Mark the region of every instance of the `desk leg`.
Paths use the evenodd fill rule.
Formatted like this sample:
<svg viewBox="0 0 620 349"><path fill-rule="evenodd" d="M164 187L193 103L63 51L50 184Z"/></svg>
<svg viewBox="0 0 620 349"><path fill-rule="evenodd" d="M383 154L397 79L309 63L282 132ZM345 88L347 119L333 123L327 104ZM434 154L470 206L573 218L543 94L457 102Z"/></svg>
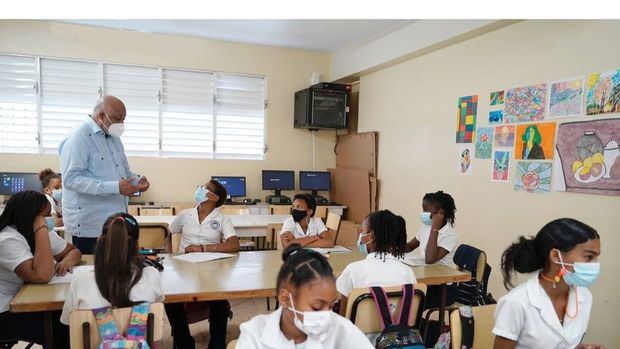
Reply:
<svg viewBox="0 0 620 349"><path fill-rule="evenodd" d="M440 328L439 331L440 334L443 333L444 327L444 322L446 305L447 291L447 286L444 282L444 284L441 284L441 294L439 308L439 316L438 320Z"/></svg>
<svg viewBox="0 0 620 349"><path fill-rule="evenodd" d="M53 330L52 317L52 313L53 312L48 311L44 312L44 348L47 349L52 349L53 347Z"/></svg>

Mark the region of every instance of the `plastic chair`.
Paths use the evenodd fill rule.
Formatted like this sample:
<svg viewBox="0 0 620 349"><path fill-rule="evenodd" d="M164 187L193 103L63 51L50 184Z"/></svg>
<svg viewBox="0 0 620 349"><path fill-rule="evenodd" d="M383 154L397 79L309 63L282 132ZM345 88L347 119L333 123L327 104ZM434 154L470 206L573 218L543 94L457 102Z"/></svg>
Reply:
<svg viewBox="0 0 620 349"><path fill-rule="evenodd" d="M228 349L236 349L237 340L232 340L232 341L228 343L227 348Z"/></svg>
<svg viewBox="0 0 620 349"><path fill-rule="evenodd" d="M277 249L276 243L279 238L279 234L282 228L283 224L280 223L276 224L268 224L266 230L266 234L262 248L258 249L269 250L273 250Z"/></svg>
<svg viewBox="0 0 620 349"><path fill-rule="evenodd" d="M472 308L474 320L474 335L473 348L492 348L493 346L495 336L492 332L494 325L494 313L496 309L496 304L490 304L492 305L477 306Z"/></svg>
<svg viewBox="0 0 620 349"><path fill-rule="evenodd" d="M166 245L166 240L169 234L167 226L161 225L142 225L140 228L140 235L138 243L140 247L158 249L165 249Z"/></svg>
<svg viewBox="0 0 620 349"><path fill-rule="evenodd" d="M331 212L328 212L327 216L326 225L334 239L334 244L336 243L338 232L340 227L341 217L341 216Z"/></svg>
<svg viewBox="0 0 620 349"><path fill-rule="evenodd" d="M452 309L449 316L450 332L450 341L451 349L461 349L462 341L462 325L461 321L460 312L458 309Z"/></svg>

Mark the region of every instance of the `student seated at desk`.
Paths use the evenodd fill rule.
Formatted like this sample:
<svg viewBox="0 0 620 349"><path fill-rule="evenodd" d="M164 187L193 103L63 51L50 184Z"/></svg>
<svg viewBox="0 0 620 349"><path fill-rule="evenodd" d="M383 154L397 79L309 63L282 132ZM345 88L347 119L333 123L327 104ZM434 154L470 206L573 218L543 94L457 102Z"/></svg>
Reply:
<svg viewBox="0 0 620 349"><path fill-rule="evenodd" d="M406 224L404 219L387 210L383 210L369 214L362 223L357 245L362 254L367 254L366 259L349 264L337 279L336 286L341 298L340 313L345 316L349 294L352 289L376 286L385 287L416 283L416 278L411 267L405 263L404 254L406 247Z"/></svg>
<svg viewBox="0 0 620 349"><path fill-rule="evenodd" d="M60 175L48 168L43 170L39 174L39 178L45 195L50 203L51 209L51 217L54 217L56 227L62 227L64 224L62 218L62 207L61 203L62 195L62 181Z"/></svg>
<svg viewBox="0 0 620 349"><path fill-rule="evenodd" d="M134 217L126 213L116 213L107 218L102 229L102 234L96 244L94 253L94 270L77 271L66 297L60 321L68 326L72 310L95 309L110 306L116 308L129 307L137 303L146 302L160 302L164 300L159 271L153 267L143 265L143 257L138 252L139 226Z"/></svg>
<svg viewBox="0 0 620 349"><path fill-rule="evenodd" d="M347 319L333 312L332 307L338 300L333 271L326 258L319 253L309 249L302 249L299 244L291 244L283 253L283 263L277 277L277 296L281 306L271 314L259 315L240 325L240 337L235 348L244 349L333 349L369 349L373 347L364 334Z"/></svg>
<svg viewBox="0 0 620 349"><path fill-rule="evenodd" d="M54 275L64 275L81 261L81 253L73 246L57 235L46 223L45 217L50 215L50 204L44 194L34 191L25 191L14 194L8 201L0 219L0 339L20 339L43 344L44 338L44 318L43 313L9 313L9 304L11 300L18 292L24 283L48 283ZM54 330L54 348L65 349L69 347L68 327L60 324L59 319L59 312L53 312L52 319Z"/></svg>
<svg viewBox="0 0 620 349"><path fill-rule="evenodd" d="M600 238L596 230L585 224L569 217L552 221L543 227L536 236L531 238L519 237L518 241L506 249L502 256L502 271L506 288L512 285L513 272L526 273L535 273L528 281L519 285L499 300L495 313L495 324L492 333L496 335L494 349L533 348L562 348L595 349L604 347L598 344L580 344L587 330L592 304L592 295L588 288L599 276L600 265L598 261L601 248Z"/></svg>
<svg viewBox="0 0 620 349"><path fill-rule="evenodd" d="M420 215L422 225L415 238L410 241L407 245L406 252L410 252L418 248L426 264L433 264L438 263L455 269L453 261L454 254L458 243L458 236L454 228L455 215L456 207L453 198L448 194L442 191L438 191L433 193L428 193L423 197L422 206L423 211ZM439 307L441 292L440 286L429 286L427 292L425 304L425 309ZM446 304L449 305L455 302L457 292L456 283L447 285Z"/></svg>
<svg viewBox="0 0 620 349"><path fill-rule="evenodd" d="M291 216L284 221L280 236L283 248L287 247L292 243L297 243L304 247L334 247L333 237L320 218L315 218L314 216L316 209L316 200L312 195L306 194L298 194L294 196L291 211Z"/></svg>
<svg viewBox="0 0 620 349"><path fill-rule="evenodd" d="M197 188L194 195L197 207L182 211L168 227L172 234L181 234L180 251L187 253L194 252L215 252L234 253L239 251L239 241L231 221L228 216L220 212L219 207L225 202L227 195L226 188L215 180L211 180L203 186ZM226 345L226 328L230 312L228 301L209 301L209 327L210 337L208 349L224 349ZM173 340L173 347L180 349L195 349L195 341L191 335L186 316L183 303L174 303L165 305L165 309L172 328Z"/></svg>

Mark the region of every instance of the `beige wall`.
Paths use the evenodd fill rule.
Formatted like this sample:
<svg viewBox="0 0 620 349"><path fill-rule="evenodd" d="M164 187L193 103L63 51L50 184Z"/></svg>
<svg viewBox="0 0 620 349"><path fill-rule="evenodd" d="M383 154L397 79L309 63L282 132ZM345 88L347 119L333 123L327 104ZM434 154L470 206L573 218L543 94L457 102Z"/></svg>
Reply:
<svg viewBox="0 0 620 349"><path fill-rule="evenodd" d="M458 97L473 94L481 95L478 110L478 126L488 125L488 96L490 91L527 84L585 75L590 72L620 68L620 46L615 44L620 34L620 21L525 21L510 26L371 74L361 78L359 131L379 131L379 164L378 175L381 182L380 207L392 209L407 219L410 238L420 226L418 215L424 193L441 189L453 194L458 208L456 226L462 242L475 245L486 251L493 270L490 288L496 298L504 294L499 267L500 256L504 248L520 234L534 234L547 222L558 217L571 217L582 220L598 229L602 240L602 277L591 289L594 295L594 304L587 340L604 342L608 348L620 348L620 336L616 333L620 310L618 271L620 267L617 249L620 245L620 197L553 192L549 195L534 195L514 191L512 184L491 182L491 160L474 160L473 176L461 176L456 173L457 147L454 141L456 124L456 103Z"/></svg>
<svg viewBox="0 0 620 349"><path fill-rule="evenodd" d="M312 72L319 72L323 80L327 80L329 69L329 55L308 51L249 45L178 36L149 34L41 21L21 21L1 20L0 25L0 53L19 53L54 57L86 59L109 62L211 70L229 72L266 75L269 105L266 120L266 141L269 149L262 161L137 158L128 159L135 172L148 176L151 182L151 189L142 197L146 201L191 201L195 185L202 183L212 175L241 175L247 177L248 196L263 199L269 193L261 190L260 173L261 169L284 169L305 170L312 169L312 138L309 131L293 129L293 93L307 86ZM14 155L0 154L0 171L37 171L46 166L59 169L58 155ZM316 134L316 169L321 170L335 166L334 146L335 138L333 131L322 131Z"/></svg>

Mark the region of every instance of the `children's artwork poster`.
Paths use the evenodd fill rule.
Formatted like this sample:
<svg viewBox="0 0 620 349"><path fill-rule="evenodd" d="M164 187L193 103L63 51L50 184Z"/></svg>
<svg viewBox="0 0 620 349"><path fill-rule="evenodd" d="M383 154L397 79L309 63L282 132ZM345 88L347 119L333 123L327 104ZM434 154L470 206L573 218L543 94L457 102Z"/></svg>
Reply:
<svg viewBox="0 0 620 349"><path fill-rule="evenodd" d="M489 112L489 124L499 124L503 123L503 110L494 110Z"/></svg>
<svg viewBox="0 0 620 349"><path fill-rule="evenodd" d="M587 79L588 87L586 107L586 115L592 115L614 113L620 112L620 69L619 69L601 73L597 73L589 74Z"/></svg>
<svg viewBox="0 0 620 349"><path fill-rule="evenodd" d="M500 182L509 182L509 173L510 165L511 151L507 150L495 150L493 153L493 159L492 180Z"/></svg>
<svg viewBox="0 0 620 349"><path fill-rule="evenodd" d="M478 95L462 97L458 99L457 129L456 134L456 143L473 143L475 139L476 117L477 113Z"/></svg>
<svg viewBox="0 0 620 349"><path fill-rule="evenodd" d="M457 170L459 174L464 175L472 175L473 164L474 150L474 144L463 144L459 146L457 155L458 159L457 164Z"/></svg>
<svg viewBox="0 0 620 349"><path fill-rule="evenodd" d="M482 159L491 159L492 152L493 138L493 127L482 127L477 129L476 133L475 154L475 158Z"/></svg>
<svg viewBox="0 0 620 349"><path fill-rule="evenodd" d="M547 83L541 83L533 85L514 88L506 91L504 114L504 123L516 123L540 121L544 119L547 93Z"/></svg>
<svg viewBox="0 0 620 349"><path fill-rule="evenodd" d="M496 105L500 105L504 104L504 97L505 91L503 90L499 91L495 91L490 93L490 105L492 106Z"/></svg>
<svg viewBox="0 0 620 349"><path fill-rule="evenodd" d="M555 122L550 122L546 123L542 123L519 125L517 127L515 142L515 159L534 160L553 159L556 124Z"/></svg>
<svg viewBox="0 0 620 349"><path fill-rule="evenodd" d="M556 149L554 179L553 184L554 190L583 193L611 195L620 195L620 149L619 145L620 139L620 118L563 123L558 128Z"/></svg>
<svg viewBox="0 0 620 349"><path fill-rule="evenodd" d="M532 193L549 194L551 190L552 168L553 167L551 162L541 161L517 161L515 168L515 180L514 189L517 191L522 191Z"/></svg>
<svg viewBox="0 0 620 349"><path fill-rule="evenodd" d="M582 107L584 83L583 78L574 79L555 82L550 84L548 114L549 118L559 118L582 115Z"/></svg>
<svg viewBox="0 0 620 349"><path fill-rule="evenodd" d="M494 133L494 147L510 147L510 148L514 147L515 141L515 137L516 127L513 125L505 125L503 126L495 126Z"/></svg>

